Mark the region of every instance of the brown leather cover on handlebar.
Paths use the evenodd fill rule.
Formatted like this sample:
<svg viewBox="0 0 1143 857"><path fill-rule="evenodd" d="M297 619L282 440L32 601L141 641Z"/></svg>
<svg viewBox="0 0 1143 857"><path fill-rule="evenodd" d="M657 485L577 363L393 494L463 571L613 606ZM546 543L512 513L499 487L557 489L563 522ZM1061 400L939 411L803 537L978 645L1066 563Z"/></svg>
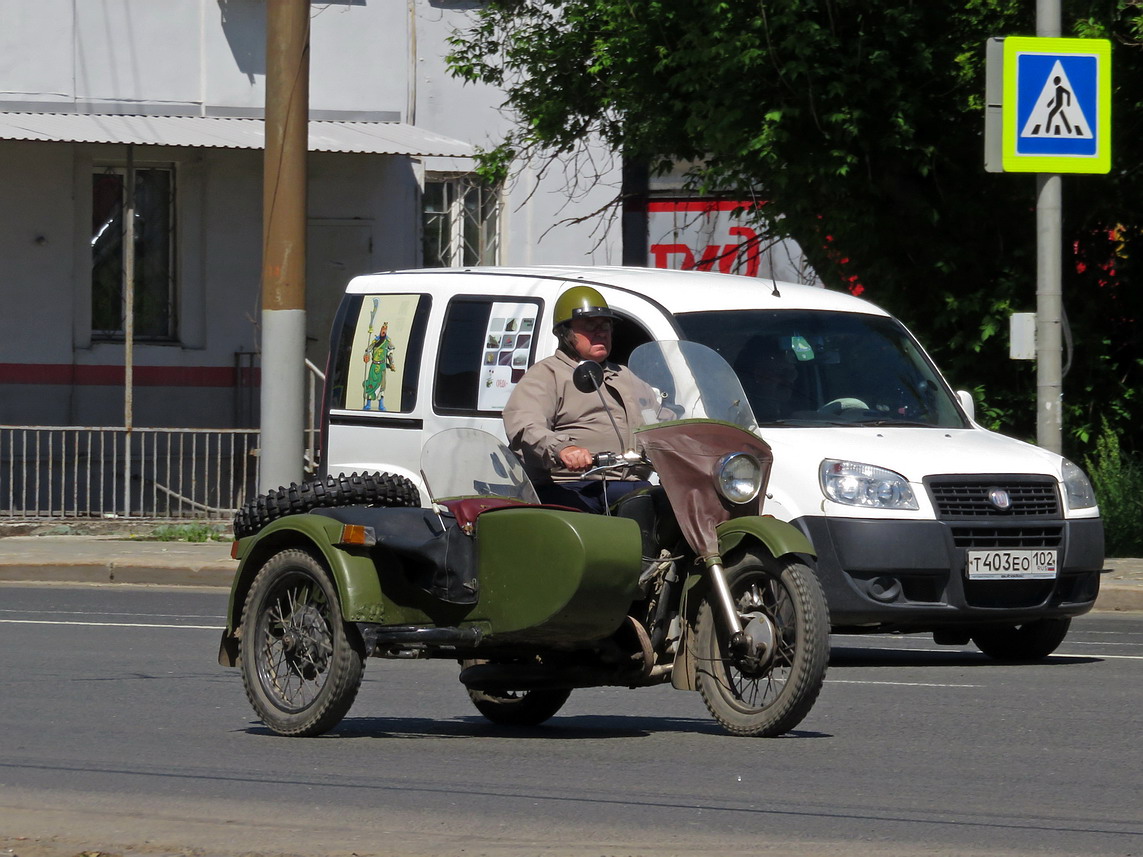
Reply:
<svg viewBox="0 0 1143 857"><path fill-rule="evenodd" d="M716 526L732 518L760 514L773 460L771 449L762 439L730 423L699 421L685 421L641 428L638 433L638 441L657 472L685 537L693 549L703 558L719 554ZM715 486L715 470L722 457L733 452L747 452L758 458L762 466L762 487L756 500L742 505L731 504L720 496Z"/></svg>

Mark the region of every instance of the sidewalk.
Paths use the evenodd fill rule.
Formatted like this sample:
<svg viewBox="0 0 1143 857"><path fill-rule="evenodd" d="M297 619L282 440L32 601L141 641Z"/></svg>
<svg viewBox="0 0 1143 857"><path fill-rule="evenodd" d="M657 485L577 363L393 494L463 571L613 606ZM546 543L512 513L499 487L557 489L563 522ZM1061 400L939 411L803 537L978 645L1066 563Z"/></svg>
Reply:
<svg viewBox="0 0 1143 857"><path fill-rule="evenodd" d="M118 535L14 535L0 538L0 581L160 584L172 585L229 587L237 565L230 557L230 541L197 543L150 541ZM1143 611L1143 558L1110 558L1104 561L1106 572L1101 580L1101 590L1094 609L1101 611Z"/></svg>

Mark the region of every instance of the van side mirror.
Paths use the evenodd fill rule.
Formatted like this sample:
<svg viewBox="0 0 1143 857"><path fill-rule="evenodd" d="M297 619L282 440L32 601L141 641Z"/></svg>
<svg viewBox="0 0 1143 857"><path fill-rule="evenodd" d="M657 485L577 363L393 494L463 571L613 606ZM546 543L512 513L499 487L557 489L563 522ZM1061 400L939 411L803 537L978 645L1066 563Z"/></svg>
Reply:
<svg viewBox="0 0 1143 857"><path fill-rule="evenodd" d="M577 390L584 393L589 393L601 389L604 381L604 374L602 366L593 360L585 360L580 362L573 372L573 383Z"/></svg>
<svg viewBox="0 0 1143 857"><path fill-rule="evenodd" d="M971 421L975 421L975 402L970 392L965 390L958 390L956 393L957 398L963 410Z"/></svg>

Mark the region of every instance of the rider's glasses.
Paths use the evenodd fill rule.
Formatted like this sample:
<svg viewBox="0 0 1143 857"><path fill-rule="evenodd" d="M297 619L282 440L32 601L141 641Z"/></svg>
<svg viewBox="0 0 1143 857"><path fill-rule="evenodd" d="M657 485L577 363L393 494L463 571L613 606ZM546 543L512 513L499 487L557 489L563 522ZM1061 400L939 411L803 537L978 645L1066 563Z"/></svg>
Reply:
<svg viewBox="0 0 1143 857"><path fill-rule="evenodd" d="M613 331L613 323L612 319L606 318L591 318L587 319L575 319L575 329L580 332L587 334L595 334Z"/></svg>

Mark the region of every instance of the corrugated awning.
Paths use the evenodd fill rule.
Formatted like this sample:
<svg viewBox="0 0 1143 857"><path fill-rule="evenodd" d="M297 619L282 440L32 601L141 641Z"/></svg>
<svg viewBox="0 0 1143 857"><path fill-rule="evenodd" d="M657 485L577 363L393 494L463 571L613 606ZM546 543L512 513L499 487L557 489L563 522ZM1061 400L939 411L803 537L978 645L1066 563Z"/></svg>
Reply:
<svg viewBox="0 0 1143 857"><path fill-rule="evenodd" d="M36 113L0 112L0 139L32 141L153 145L163 146L262 149L264 145L264 124L261 118L233 118L65 113ZM472 157L475 151L470 144L403 123L311 120L309 124L309 151L417 156Z"/></svg>

